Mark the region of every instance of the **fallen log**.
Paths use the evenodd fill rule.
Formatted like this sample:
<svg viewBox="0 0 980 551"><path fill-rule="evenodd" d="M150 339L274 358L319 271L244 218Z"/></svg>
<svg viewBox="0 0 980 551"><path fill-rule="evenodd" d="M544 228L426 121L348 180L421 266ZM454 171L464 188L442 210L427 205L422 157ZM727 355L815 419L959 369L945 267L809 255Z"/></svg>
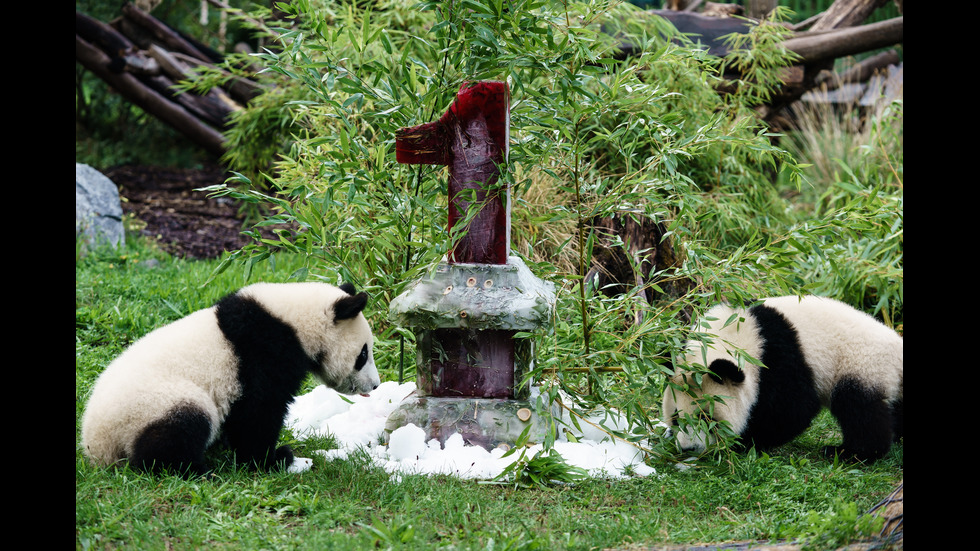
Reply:
<svg viewBox="0 0 980 551"><path fill-rule="evenodd" d="M81 36L88 42L96 46L114 58L121 58L126 54L137 49L135 45L130 39L104 23L76 10L75 24L76 34Z"/></svg>
<svg viewBox="0 0 980 551"><path fill-rule="evenodd" d="M218 88L213 89L204 95L181 93L175 82L186 78L189 72L184 65L156 44L151 44L148 51L141 50L125 36L121 34L113 27L76 12L77 26L84 40L98 42L109 59L108 70L113 73L125 71L136 76L140 83L156 92L164 98L180 105L208 125L215 128L224 128L229 120L231 112L240 107Z"/></svg>
<svg viewBox="0 0 980 551"><path fill-rule="evenodd" d="M180 91L175 82L162 73L138 79L144 84L152 89L168 100L183 107L204 124L215 129L223 129L227 127L231 110L228 106L214 95L199 95Z"/></svg>
<svg viewBox="0 0 980 551"><path fill-rule="evenodd" d="M729 47L725 40L726 36L733 33L743 34L750 32L753 23L743 18L715 17L687 11L661 10L651 10L649 13L659 16L670 22L680 33L691 36L694 40L706 46L708 53L722 58L729 53ZM624 48L631 48L627 44ZM636 47L631 50L636 52Z"/></svg>

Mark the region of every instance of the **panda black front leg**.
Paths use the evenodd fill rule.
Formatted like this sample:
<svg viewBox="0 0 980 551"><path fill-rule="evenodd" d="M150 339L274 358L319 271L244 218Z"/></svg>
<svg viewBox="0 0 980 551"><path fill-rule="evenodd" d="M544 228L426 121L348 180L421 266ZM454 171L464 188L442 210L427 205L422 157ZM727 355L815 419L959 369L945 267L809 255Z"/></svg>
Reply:
<svg viewBox="0 0 980 551"><path fill-rule="evenodd" d="M291 449L287 446L276 447L283 424L283 420L286 412L285 406L275 407L248 399L237 402L233 407L232 411L225 421L223 428L228 446L235 452L237 463L266 470L275 469L283 469L292 464L294 457Z"/></svg>
<svg viewBox="0 0 980 551"><path fill-rule="evenodd" d="M293 460L292 451L287 447L277 449L276 446L289 405L304 379L314 367L314 362L308 355L294 328L272 313L254 297L244 296L240 293L219 301L216 311L218 324L224 336L230 343L237 361L237 380L241 390L224 421L223 430L239 462L265 469L289 467Z"/></svg>

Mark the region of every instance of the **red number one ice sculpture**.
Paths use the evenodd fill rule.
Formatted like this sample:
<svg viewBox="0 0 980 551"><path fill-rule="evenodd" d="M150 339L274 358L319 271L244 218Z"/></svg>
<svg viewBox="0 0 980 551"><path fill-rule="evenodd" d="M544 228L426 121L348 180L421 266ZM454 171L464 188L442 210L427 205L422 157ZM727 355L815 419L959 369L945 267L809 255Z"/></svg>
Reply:
<svg viewBox="0 0 980 551"><path fill-rule="evenodd" d="M509 91L506 82L486 81L462 85L455 101L438 121L402 130L396 135L396 154L398 163L445 165L449 167L448 185L449 203L448 224L453 243L449 257L449 263L506 264L509 252L510 232L509 193L505 186L498 186L499 169L507 160L509 133ZM475 202L477 210L464 231L458 226Z"/></svg>
<svg viewBox="0 0 980 551"><path fill-rule="evenodd" d="M520 385L533 357L530 340L514 338L517 332L535 330L549 321L554 301L553 286L536 278L518 257L510 256L510 199L508 187L500 182L500 170L507 162L509 134L509 91L506 83L489 81L462 84L455 100L440 120L401 130L396 134L396 156L399 163L444 165L448 167L448 228L451 241L449 257L431 275L415 282L391 302L389 316L396 324L415 329L417 349L417 394L404 402L388 419L388 432L410 422L427 430L429 436L444 441L456 431L467 441L488 447L514 440L528 422L527 385Z"/></svg>

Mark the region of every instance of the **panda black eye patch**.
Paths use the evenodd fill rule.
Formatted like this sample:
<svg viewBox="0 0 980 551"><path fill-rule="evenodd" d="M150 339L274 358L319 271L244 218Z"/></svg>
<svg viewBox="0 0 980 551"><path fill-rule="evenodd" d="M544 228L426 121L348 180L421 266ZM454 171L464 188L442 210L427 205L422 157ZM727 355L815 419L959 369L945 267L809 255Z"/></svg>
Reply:
<svg viewBox="0 0 980 551"><path fill-rule="evenodd" d="M362 348L362 349L355 362L354 370L360 371L366 364L368 357L368 349L366 343Z"/></svg>

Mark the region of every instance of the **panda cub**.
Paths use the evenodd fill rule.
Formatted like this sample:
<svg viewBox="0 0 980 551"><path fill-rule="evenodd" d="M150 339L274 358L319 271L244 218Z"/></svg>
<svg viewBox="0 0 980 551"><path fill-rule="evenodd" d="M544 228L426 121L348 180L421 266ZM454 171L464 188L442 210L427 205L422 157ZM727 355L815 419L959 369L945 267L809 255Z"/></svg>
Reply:
<svg viewBox="0 0 980 551"><path fill-rule="evenodd" d="M870 462L881 458L903 434L903 338L871 316L830 298L789 296L767 299L745 310L719 304L708 311L696 330L709 334L711 342L689 341L684 359L687 366L702 365L710 369L699 390L689 385L688 372L677 368L663 396L663 415L675 430L679 414L706 415L699 406L704 394L720 396L725 403L715 403L712 419L729 422L743 445L766 449L785 444L806 430L822 407L828 407L841 426L843 445L826 449L828 453ZM689 429L676 432L677 443L682 450L703 450L713 439ZM737 349L762 362L763 368L735 354ZM687 393L676 388L690 388Z"/></svg>
<svg viewBox="0 0 980 551"><path fill-rule="evenodd" d="M288 446L275 447L289 406L308 372L333 389L343 393L368 393L381 384L372 353L373 334L362 312L369 298L347 283L338 288L321 282L299 283L261 283L247 286L204 309L157 329L135 342L108 366L95 383L82 420L81 438L85 454L97 465L114 465L127 460L133 468L146 471L171 471L193 476L209 472L204 451L220 437L235 452L238 462L266 469L289 467L295 458Z"/></svg>

